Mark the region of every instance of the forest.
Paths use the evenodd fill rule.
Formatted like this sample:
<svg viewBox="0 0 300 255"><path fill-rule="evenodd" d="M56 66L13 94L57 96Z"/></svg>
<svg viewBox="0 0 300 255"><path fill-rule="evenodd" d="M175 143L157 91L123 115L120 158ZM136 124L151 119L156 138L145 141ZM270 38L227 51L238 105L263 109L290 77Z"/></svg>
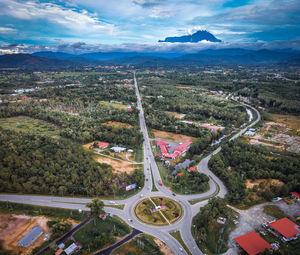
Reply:
<svg viewBox="0 0 300 255"><path fill-rule="evenodd" d="M208 190L209 186L208 181L209 183L209 179L208 176L202 173L196 172L190 172L184 171L182 175L181 176L177 176L173 179L172 184L172 190L182 193L199 193Z"/></svg>
<svg viewBox="0 0 300 255"><path fill-rule="evenodd" d="M232 221L233 215L232 210L228 208L225 200L218 197L214 197L216 198L211 198L208 202L208 204L201 208L199 213L194 217L192 225L195 227L192 231L194 237L200 249L203 251L209 250L210 254L218 254L223 253L227 251L227 243L229 234L233 227ZM217 223L218 217L224 217L227 219L226 224L222 225Z"/></svg>
<svg viewBox="0 0 300 255"><path fill-rule="evenodd" d="M111 167L109 165L96 163L92 158L90 153L86 151L78 144L64 138L37 135L30 133L26 133L4 130L1 127L0 132L0 166L1 170L0 175L0 192L20 192L37 194L66 195L71 195L94 196L116 194L124 194L125 186L132 183L142 186L144 182L144 177L141 170L136 170L131 175L123 174L119 175L113 174Z"/></svg>
<svg viewBox="0 0 300 255"><path fill-rule="evenodd" d="M255 146L246 143L240 140L230 142L222 147L222 151L219 153L213 156L209 162L209 168L224 181L228 189L227 199L232 204L237 204L245 200L244 204L252 204L256 202L245 199L247 194L246 187L246 179L256 180L257 179L277 179L285 183L281 187L277 186L271 186L269 190L265 190L260 194L264 199L268 201L277 196L284 196L288 195L289 191L295 191L300 192L300 175L299 171L300 167L300 161L298 155L293 153L276 151L264 146Z"/></svg>

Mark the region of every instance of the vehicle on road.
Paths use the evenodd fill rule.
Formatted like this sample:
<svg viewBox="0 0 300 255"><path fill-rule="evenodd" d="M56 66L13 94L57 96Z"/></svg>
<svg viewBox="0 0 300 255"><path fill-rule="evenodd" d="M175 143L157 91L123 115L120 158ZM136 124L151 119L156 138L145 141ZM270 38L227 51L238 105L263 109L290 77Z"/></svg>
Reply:
<svg viewBox="0 0 300 255"><path fill-rule="evenodd" d="M161 181L160 179L158 182L158 183L160 186L164 186L163 185Z"/></svg>
<svg viewBox="0 0 300 255"><path fill-rule="evenodd" d="M171 194L174 196L176 196L176 194L174 193Z"/></svg>

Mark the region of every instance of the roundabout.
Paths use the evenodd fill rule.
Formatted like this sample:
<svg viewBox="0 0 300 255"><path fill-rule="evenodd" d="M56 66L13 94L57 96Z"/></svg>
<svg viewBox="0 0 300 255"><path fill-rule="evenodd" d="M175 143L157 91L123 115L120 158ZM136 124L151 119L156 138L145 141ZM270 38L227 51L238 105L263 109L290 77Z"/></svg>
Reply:
<svg viewBox="0 0 300 255"><path fill-rule="evenodd" d="M170 225L176 222L182 218L183 213L183 209L181 205L177 202L172 199L162 196L155 197L148 197L141 200L135 205L134 210L134 214L137 219L141 222L147 224L157 226L163 226Z"/></svg>

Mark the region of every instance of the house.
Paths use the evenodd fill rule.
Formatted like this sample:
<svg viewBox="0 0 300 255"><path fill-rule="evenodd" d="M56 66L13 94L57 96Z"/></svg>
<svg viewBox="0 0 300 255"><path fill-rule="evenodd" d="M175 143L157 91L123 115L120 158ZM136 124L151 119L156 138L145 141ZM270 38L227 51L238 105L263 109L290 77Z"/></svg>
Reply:
<svg viewBox="0 0 300 255"><path fill-rule="evenodd" d="M179 152L175 152L171 154L168 154L168 153L164 155L165 157L170 159L175 160L179 155L180 157L180 153Z"/></svg>
<svg viewBox="0 0 300 255"><path fill-rule="evenodd" d="M99 141L98 146L103 149L109 146L109 143L104 142L100 142Z"/></svg>
<svg viewBox="0 0 300 255"><path fill-rule="evenodd" d="M132 111L133 110L131 106L132 105L128 105L127 108L127 110Z"/></svg>
<svg viewBox="0 0 300 255"><path fill-rule="evenodd" d="M227 219L223 217L219 217L217 220L217 223L221 224L225 224L227 220Z"/></svg>
<svg viewBox="0 0 300 255"><path fill-rule="evenodd" d="M128 149L127 152L131 153L135 152L131 149Z"/></svg>
<svg viewBox="0 0 300 255"><path fill-rule="evenodd" d="M195 167L191 167L186 170L189 172L195 172L196 168Z"/></svg>
<svg viewBox="0 0 300 255"><path fill-rule="evenodd" d="M276 221L270 222L268 225L270 228L272 230L279 235L282 239L282 240L286 242L291 241L297 239L298 236L300 236L300 227L293 222L287 218L286 217Z"/></svg>
<svg viewBox="0 0 300 255"><path fill-rule="evenodd" d="M292 198L296 199L298 202L300 199L300 194L297 192L291 192L290 194Z"/></svg>
<svg viewBox="0 0 300 255"><path fill-rule="evenodd" d="M250 136L254 136L255 134L256 133L249 130L246 132L245 131L245 135Z"/></svg>
<svg viewBox="0 0 300 255"><path fill-rule="evenodd" d="M255 255L264 252L266 248L270 249L271 247L271 245L267 242L260 236L254 231L241 236L234 238L234 240L246 253L250 255Z"/></svg>
<svg viewBox="0 0 300 255"><path fill-rule="evenodd" d="M68 255L73 254L75 252L79 251L82 247L82 245L78 242L74 243L72 243L69 247L64 250L64 252Z"/></svg>
<svg viewBox="0 0 300 255"><path fill-rule="evenodd" d="M111 150L118 153L123 152L127 149L126 148L115 146L116 147L111 147L110 150Z"/></svg>
<svg viewBox="0 0 300 255"><path fill-rule="evenodd" d="M25 247L27 247L36 241L43 233L43 229L39 226L34 226L31 230L31 231L26 234L22 239L18 241L18 246Z"/></svg>
<svg viewBox="0 0 300 255"><path fill-rule="evenodd" d="M184 174L180 172L180 173L177 174L177 176L182 176Z"/></svg>

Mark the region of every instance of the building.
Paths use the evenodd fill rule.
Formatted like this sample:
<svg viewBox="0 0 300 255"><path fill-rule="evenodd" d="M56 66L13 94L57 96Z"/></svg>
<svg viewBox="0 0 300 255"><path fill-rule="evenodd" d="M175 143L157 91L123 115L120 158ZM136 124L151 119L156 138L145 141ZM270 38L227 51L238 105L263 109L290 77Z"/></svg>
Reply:
<svg viewBox="0 0 300 255"><path fill-rule="evenodd" d="M100 142L99 141L98 146L103 149L109 146L109 143L104 142Z"/></svg>
<svg viewBox="0 0 300 255"><path fill-rule="evenodd" d="M43 233L43 229L39 226L34 226L31 230L31 231L26 234L22 239L18 241L18 246L25 247L27 247L36 241Z"/></svg>
<svg viewBox="0 0 300 255"><path fill-rule="evenodd" d="M72 243L69 247L64 250L64 252L68 255L73 254L75 252L79 251L82 247L82 245L78 242L74 243Z"/></svg>
<svg viewBox="0 0 300 255"><path fill-rule="evenodd" d="M55 255L59 255L65 251L61 248L60 248L56 251Z"/></svg>
<svg viewBox="0 0 300 255"><path fill-rule="evenodd" d="M292 198L296 199L298 202L300 199L300 194L297 192L291 192L290 194Z"/></svg>
<svg viewBox="0 0 300 255"><path fill-rule="evenodd" d="M187 151L192 143L193 142L185 142L181 144L174 149L174 152L179 152L177 153L183 154Z"/></svg>
<svg viewBox="0 0 300 255"><path fill-rule="evenodd" d="M260 236L254 231L241 236L234 238L234 240L246 253L250 255L255 255L264 252L264 250L268 248L269 250L271 247L271 245L267 242Z"/></svg>
<svg viewBox="0 0 300 255"><path fill-rule="evenodd" d="M196 168L195 167L191 167L186 170L189 172L195 172Z"/></svg>
<svg viewBox="0 0 300 255"><path fill-rule="evenodd" d="M298 236L300 236L300 227L293 222L287 218L286 217L276 221L270 222L268 225L270 228L272 230L281 237L282 240L286 242L291 241L297 239Z"/></svg>
<svg viewBox="0 0 300 255"><path fill-rule="evenodd" d="M110 150L111 150L118 153L123 152L127 149L126 148L115 146L116 147L111 147Z"/></svg>

